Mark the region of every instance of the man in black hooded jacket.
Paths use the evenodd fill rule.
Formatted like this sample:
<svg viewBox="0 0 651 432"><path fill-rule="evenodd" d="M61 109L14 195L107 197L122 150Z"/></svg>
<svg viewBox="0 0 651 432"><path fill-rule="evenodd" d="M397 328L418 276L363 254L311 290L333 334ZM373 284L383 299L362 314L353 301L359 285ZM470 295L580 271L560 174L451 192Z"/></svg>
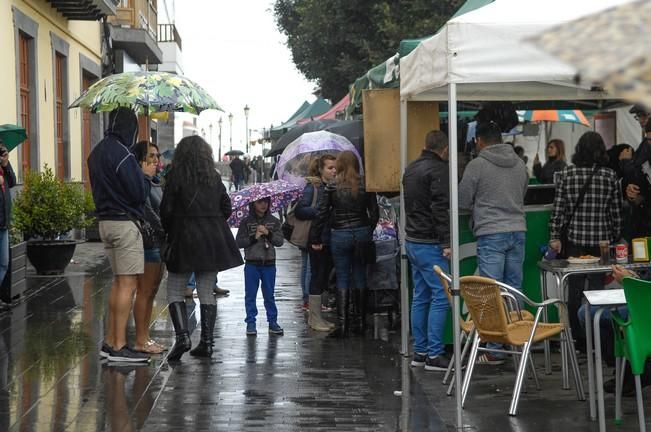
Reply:
<svg viewBox="0 0 651 432"><path fill-rule="evenodd" d="M144 206L147 194L143 172L130 149L135 143L138 133L138 124L136 115L131 109L119 108L110 113L109 124L104 137L93 149L88 159L89 176L99 224L100 236L104 244L114 276L109 299L108 326L106 339L100 351L101 356L117 362L145 362L150 359L147 355L135 351L126 344L126 328L137 283L137 277L144 272L144 253L141 233L135 221L144 219Z"/></svg>

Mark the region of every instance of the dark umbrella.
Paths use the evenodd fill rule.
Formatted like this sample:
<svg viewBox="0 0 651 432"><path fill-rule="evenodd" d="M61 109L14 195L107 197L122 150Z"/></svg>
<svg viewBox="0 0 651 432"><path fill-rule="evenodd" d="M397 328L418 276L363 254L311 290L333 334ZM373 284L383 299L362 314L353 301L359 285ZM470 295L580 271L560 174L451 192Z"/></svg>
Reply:
<svg viewBox="0 0 651 432"><path fill-rule="evenodd" d="M364 133L362 120L339 120L325 128L326 131L340 135L348 139L355 147L363 160L364 156Z"/></svg>
<svg viewBox="0 0 651 432"><path fill-rule="evenodd" d="M270 157L281 154L285 148L303 134L309 132L320 131L337 122L336 120L326 119L322 120L316 120L304 123L294 127L280 137L265 156Z"/></svg>
<svg viewBox="0 0 651 432"><path fill-rule="evenodd" d="M224 154L227 156L241 156L245 154L243 151L239 150L231 150L227 152Z"/></svg>
<svg viewBox="0 0 651 432"><path fill-rule="evenodd" d="M174 149L170 149L166 150L161 154L164 158L168 160L172 160L174 153Z"/></svg>
<svg viewBox="0 0 651 432"><path fill-rule="evenodd" d="M19 126L11 124L5 124L0 126L0 140L5 147L10 151L17 147L21 143L27 139L27 135L25 129Z"/></svg>

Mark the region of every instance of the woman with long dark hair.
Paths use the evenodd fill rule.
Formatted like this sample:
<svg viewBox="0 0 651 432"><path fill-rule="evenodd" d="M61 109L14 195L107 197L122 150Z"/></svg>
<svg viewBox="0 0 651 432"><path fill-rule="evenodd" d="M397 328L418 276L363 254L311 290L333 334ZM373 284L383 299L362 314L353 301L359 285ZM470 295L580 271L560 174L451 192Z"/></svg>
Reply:
<svg viewBox="0 0 651 432"><path fill-rule="evenodd" d="M321 309L322 301L321 296L328 282L330 272L332 268L332 259L330 253L330 232L329 225L326 221L327 226L322 229L322 236L317 240L320 247L315 247L308 243L306 252L309 256L308 264L311 276L307 282L309 295L308 300L309 309L308 324L312 329L319 331L331 331L335 325L323 319L321 315ZM318 215L319 203L323 197L326 185L334 181L336 173L336 157L330 154L325 154L312 160L308 172L307 183L304 189L302 198L297 205L295 211L296 217L303 220L315 220ZM311 202L315 202L314 207Z"/></svg>
<svg viewBox="0 0 651 432"><path fill-rule="evenodd" d="M158 166L160 159L159 147L155 144L144 141L140 141L132 147L132 152L141 166L145 176L146 188L149 192L145 204L145 219L149 224L156 235L148 241L152 243L147 245L144 251L145 261L144 273L138 276L138 282L133 310L136 332L135 350L149 354L161 354L166 348L150 339L149 328L151 321L153 302L159 288L164 272L164 266L162 262L160 251L160 245L164 235L162 224L160 218L160 205L162 200L163 192L159 178L155 175L149 175L148 166Z"/></svg>
<svg viewBox="0 0 651 432"><path fill-rule="evenodd" d="M168 356L168 361L177 361L191 347L184 293L191 273L195 274L201 314L201 342L189 354L199 357L208 357L212 355L213 332L216 316L216 306L213 291L216 273L244 264L226 220L232 212L231 203L220 175L216 170L211 147L199 136L182 138L175 150L172 166L166 178L166 184L161 205L161 220L167 236L168 250L162 252L168 271L168 295L169 311L176 334L176 341Z"/></svg>
<svg viewBox="0 0 651 432"><path fill-rule="evenodd" d="M331 224L331 252L336 273L337 301L337 314L340 327L338 332L343 336L347 335L348 328L346 319L351 273L353 277L356 296L361 318L361 327L364 328L364 322L366 295L366 264L359 252L364 245L372 241L372 232L379 219L379 212L375 193L366 192L364 181L360 174L359 161L352 151L344 151L338 155L336 163L336 175L334 184L326 186L323 198L320 202L318 215L315 226L310 235L312 247L316 250L323 246L322 235L328 220Z"/></svg>
<svg viewBox="0 0 651 432"><path fill-rule="evenodd" d="M554 174L563 170L567 166L565 152L565 143L559 139L552 139L547 143L546 150L546 157L547 159L544 165L541 165L537 154L535 157L533 163L533 168L534 174L540 183L546 184L550 184L554 182Z"/></svg>
<svg viewBox="0 0 651 432"><path fill-rule="evenodd" d="M603 138L597 132L586 132L579 139L572 160L574 166L567 167L561 172L555 195L553 208L549 224L550 236L550 247L560 252L562 247L566 250L568 256L577 257L585 255L600 256L599 241L607 241L611 244L620 239L622 227L622 195L615 172L607 166L609 162ZM580 275L569 277L569 288L568 310L572 331L579 336L579 325L576 313L580 305L586 276L590 285L590 289L603 289L603 275ZM566 232L568 245L561 245L562 231ZM583 200L577 204L584 188Z"/></svg>

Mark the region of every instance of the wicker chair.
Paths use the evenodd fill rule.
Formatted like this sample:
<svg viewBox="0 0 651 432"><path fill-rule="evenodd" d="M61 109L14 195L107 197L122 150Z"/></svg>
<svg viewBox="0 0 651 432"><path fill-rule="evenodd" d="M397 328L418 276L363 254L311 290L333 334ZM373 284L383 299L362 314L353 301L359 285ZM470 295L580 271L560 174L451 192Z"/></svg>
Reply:
<svg viewBox="0 0 651 432"><path fill-rule="evenodd" d="M467 370L464 377L462 389L462 404L465 404L478 352L484 351L505 353L520 357L517 367L517 372L512 399L508 414L515 417L517 409L527 364L530 358L530 351L532 344L560 335L562 343L566 345L575 382L578 400L585 400L585 398L574 347L568 322L566 305L560 299L549 299L541 303L536 303L514 288L491 279L477 276L460 277L460 292L476 329ZM511 321L503 297L503 292L536 308L535 316L533 321L521 319ZM543 309L551 305L556 305L559 309L562 323L546 323L540 322ZM492 342L507 345L512 349L493 349L480 346L480 342Z"/></svg>
<svg viewBox="0 0 651 432"><path fill-rule="evenodd" d="M461 354L461 363L465 360L473 338L475 329L472 319L466 316L460 318L460 342L463 346ZM509 319L510 321L524 320L533 321L534 317L529 311L520 309L519 304L517 300L508 302L510 306ZM439 266L435 265L433 270L439 277L451 307L454 307L452 293L451 295L450 285L452 281L451 276L445 273ZM451 379L446 393L448 396L452 395L455 381L453 377L454 356L453 355L442 381L443 385L448 384L448 379ZM515 300L509 294L508 299ZM532 369L532 373L535 375L535 369Z"/></svg>

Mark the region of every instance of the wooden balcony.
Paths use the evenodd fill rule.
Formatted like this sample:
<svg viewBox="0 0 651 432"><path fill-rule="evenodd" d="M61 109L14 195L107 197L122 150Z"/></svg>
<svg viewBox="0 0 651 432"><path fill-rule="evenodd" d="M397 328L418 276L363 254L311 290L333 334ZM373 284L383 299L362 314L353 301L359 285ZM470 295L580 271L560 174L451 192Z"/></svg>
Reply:
<svg viewBox="0 0 651 432"><path fill-rule="evenodd" d="M118 4L121 0L47 0L57 11L70 20L75 20L96 21L106 16L115 15Z"/></svg>

